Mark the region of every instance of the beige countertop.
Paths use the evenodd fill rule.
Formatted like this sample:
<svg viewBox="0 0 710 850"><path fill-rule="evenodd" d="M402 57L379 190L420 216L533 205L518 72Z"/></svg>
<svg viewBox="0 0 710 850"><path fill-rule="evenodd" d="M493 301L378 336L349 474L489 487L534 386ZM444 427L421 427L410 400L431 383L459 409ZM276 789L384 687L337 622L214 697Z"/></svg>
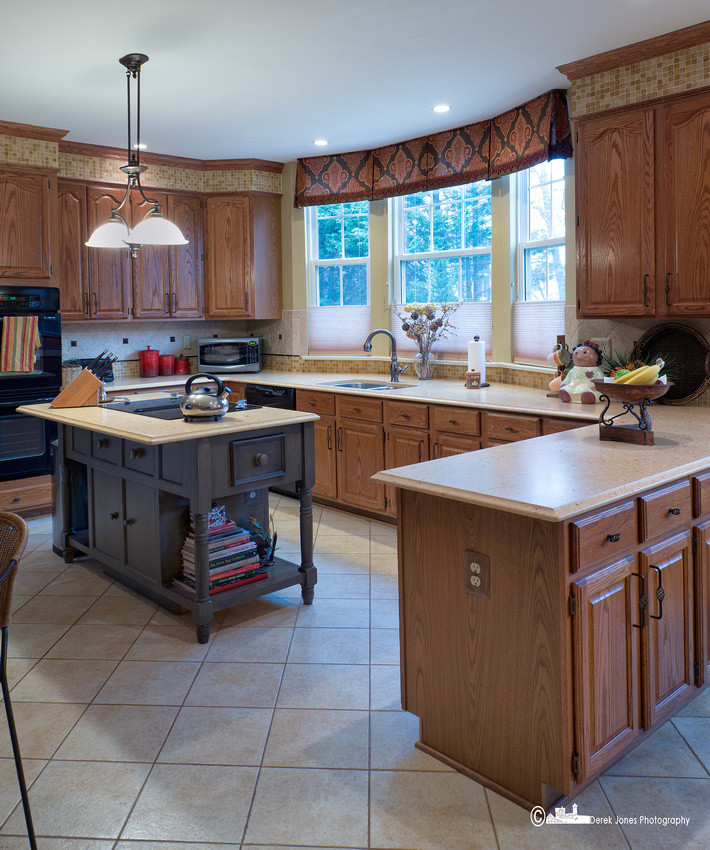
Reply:
<svg viewBox="0 0 710 850"><path fill-rule="evenodd" d="M646 446L600 440L596 425L381 472L372 477L381 483L552 521L559 521L710 467L710 410L702 407L672 406L653 406L651 412L656 445Z"/></svg>
<svg viewBox="0 0 710 850"><path fill-rule="evenodd" d="M121 438L151 445L183 441L249 431L311 421L318 419L315 414L264 407L257 410L237 411L225 414L219 421L208 420L189 422L181 420L164 420L101 407L63 408L51 408L49 404L19 406L17 411L63 424L111 435ZM155 397L165 397L157 389Z"/></svg>

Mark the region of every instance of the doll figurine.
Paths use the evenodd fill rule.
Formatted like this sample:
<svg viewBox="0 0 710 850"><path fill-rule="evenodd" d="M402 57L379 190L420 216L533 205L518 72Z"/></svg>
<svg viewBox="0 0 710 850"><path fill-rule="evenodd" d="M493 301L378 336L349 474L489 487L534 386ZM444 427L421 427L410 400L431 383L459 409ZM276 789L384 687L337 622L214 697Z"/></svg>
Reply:
<svg viewBox="0 0 710 850"><path fill-rule="evenodd" d="M572 354L572 367L561 383L559 391L560 401L587 404L593 404L599 401L600 395L595 389L592 380L605 378L601 367L603 356L601 351L597 345L585 340L574 348Z"/></svg>

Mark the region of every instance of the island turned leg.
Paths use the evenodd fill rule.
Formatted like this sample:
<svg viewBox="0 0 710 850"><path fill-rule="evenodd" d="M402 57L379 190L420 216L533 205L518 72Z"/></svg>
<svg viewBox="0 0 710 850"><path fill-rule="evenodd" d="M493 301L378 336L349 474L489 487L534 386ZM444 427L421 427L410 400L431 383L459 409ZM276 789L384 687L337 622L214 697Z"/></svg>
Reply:
<svg viewBox="0 0 710 850"><path fill-rule="evenodd" d="M212 615L209 593L208 514L204 513L195 513L194 518L195 587L197 606L193 613L193 617L196 627L196 635L199 643L203 644L208 642L209 638Z"/></svg>
<svg viewBox="0 0 710 850"><path fill-rule="evenodd" d="M313 522L312 499L312 488L303 487L300 482L297 486L299 495L300 509L299 513L300 529L301 564L299 570L304 573L302 588L302 595L303 603L307 605L312 604L314 596L314 588L317 576L317 572L313 562Z"/></svg>
<svg viewBox="0 0 710 850"><path fill-rule="evenodd" d="M57 553L63 556L65 564L72 564L74 559L74 548L67 546L67 535L73 531L72 502L72 468L70 464L62 463L58 465L57 472L59 476L59 500L61 507L63 522L61 537L61 550Z"/></svg>

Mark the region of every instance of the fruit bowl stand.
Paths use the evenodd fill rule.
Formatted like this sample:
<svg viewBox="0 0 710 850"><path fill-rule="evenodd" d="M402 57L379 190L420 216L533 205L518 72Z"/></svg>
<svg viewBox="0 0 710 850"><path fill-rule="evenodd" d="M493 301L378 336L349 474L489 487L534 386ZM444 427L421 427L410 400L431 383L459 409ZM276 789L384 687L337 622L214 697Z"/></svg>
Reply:
<svg viewBox="0 0 710 850"><path fill-rule="evenodd" d="M594 387L600 394L600 400L607 403L599 418L600 439L647 445L654 445L655 441L652 429L652 423L648 410L651 401L664 395L673 384L671 382L646 385L617 383L600 380L593 380ZM623 412L610 417L606 416L613 399L623 404ZM637 421L634 425L614 425L614 421L628 414Z"/></svg>

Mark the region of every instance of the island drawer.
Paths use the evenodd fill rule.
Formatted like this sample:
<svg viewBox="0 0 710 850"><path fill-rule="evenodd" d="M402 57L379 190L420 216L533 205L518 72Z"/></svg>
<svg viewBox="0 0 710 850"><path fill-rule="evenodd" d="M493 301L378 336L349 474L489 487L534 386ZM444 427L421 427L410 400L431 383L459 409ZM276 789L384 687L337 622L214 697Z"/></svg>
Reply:
<svg viewBox="0 0 710 850"><path fill-rule="evenodd" d="M481 436L481 416L479 411L464 407L437 405L430 408L431 425L435 431L450 432L475 436Z"/></svg>
<svg viewBox="0 0 710 850"><path fill-rule="evenodd" d="M310 412L320 415L335 416L335 396L331 393L314 391L298 390L296 406L298 410Z"/></svg>
<svg viewBox="0 0 710 850"><path fill-rule="evenodd" d="M285 435L281 433L271 435L244 439L231 442L231 465L230 486L236 486L259 481L262 487L277 483L283 480L287 472L285 444Z"/></svg>
<svg viewBox="0 0 710 850"><path fill-rule="evenodd" d="M601 512L596 512L590 516L570 523L571 571L574 572L603 559L611 561L620 553L637 543L637 517L636 506L632 500L611 507Z"/></svg>
<svg viewBox="0 0 710 850"><path fill-rule="evenodd" d="M387 403L387 411L386 416L388 425L394 425L420 428L424 429L428 428L428 410L427 405L408 402L395 402L391 401Z"/></svg>
<svg viewBox="0 0 710 850"><path fill-rule="evenodd" d="M513 441L522 440L539 436L541 432L540 419L536 417L532 417L494 413L487 413L487 422L488 438L492 440Z"/></svg>
<svg viewBox="0 0 710 850"><path fill-rule="evenodd" d="M124 441L124 458L123 467L146 475L153 476L155 471L155 457L156 451L155 447L131 441Z"/></svg>
<svg viewBox="0 0 710 850"><path fill-rule="evenodd" d="M93 458L108 464L119 465L121 460L121 446L122 440L118 437L99 433L91 432L91 454Z"/></svg>
<svg viewBox="0 0 710 850"><path fill-rule="evenodd" d="M694 516L698 517L710 511L710 472L706 472L698 475L693 478L694 510Z"/></svg>
<svg viewBox="0 0 710 850"><path fill-rule="evenodd" d="M689 480L684 480L638 498L639 505L641 540L646 540L688 525L692 515L692 502L691 485Z"/></svg>
<svg viewBox="0 0 710 850"><path fill-rule="evenodd" d="M382 422L383 411L382 406L382 401L366 397L338 396L337 401L337 411L340 418L360 419L372 422Z"/></svg>
<svg viewBox="0 0 710 850"><path fill-rule="evenodd" d="M553 418L542 418L542 435L558 433L594 424L592 421L583 421L571 419Z"/></svg>

